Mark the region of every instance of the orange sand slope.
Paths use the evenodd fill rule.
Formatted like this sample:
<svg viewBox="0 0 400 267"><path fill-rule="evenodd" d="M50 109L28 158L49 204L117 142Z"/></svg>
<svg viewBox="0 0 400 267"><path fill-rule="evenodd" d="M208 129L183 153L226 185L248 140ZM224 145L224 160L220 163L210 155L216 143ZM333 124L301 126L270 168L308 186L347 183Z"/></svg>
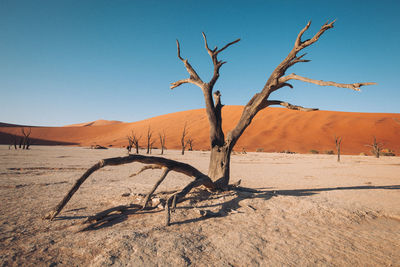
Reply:
<svg viewBox="0 0 400 267"><path fill-rule="evenodd" d="M112 120L114 121L104 120L100 119L95 121L84 123L73 124L64 126L65 127L79 127L96 126L102 126L107 125L123 123L120 121Z"/></svg>
<svg viewBox="0 0 400 267"><path fill-rule="evenodd" d="M244 149L248 151L262 150L266 152L279 152L285 150L302 153L308 153L313 149L322 153L329 150L335 150L334 139L335 135L343 137L342 150L344 154L358 154L362 152L368 153L370 149L366 145L371 144L374 136L386 148L393 150L400 155L400 114L378 113L358 113L323 111L307 112L296 111L280 108L269 108L262 111L256 116L235 147L238 152ZM155 140L155 147L159 146L159 133L166 131L166 146L170 149L178 149L180 145L180 139L183 127L187 122L188 136L194 140L194 150L209 149L209 126L204 108L168 114L132 123L110 122L105 121L80 124L87 127L72 126L62 127L33 127L31 137L35 144L92 146L96 144L106 146L118 147L127 145L127 136L132 130L140 137L141 146L145 146L145 138L149 126ZM224 133L233 128L240 116L243 109L243 106L225 106L222 111ZM0 128L0 144L10 144L10 134L21 135L20 127L4 127Z"/></svg>

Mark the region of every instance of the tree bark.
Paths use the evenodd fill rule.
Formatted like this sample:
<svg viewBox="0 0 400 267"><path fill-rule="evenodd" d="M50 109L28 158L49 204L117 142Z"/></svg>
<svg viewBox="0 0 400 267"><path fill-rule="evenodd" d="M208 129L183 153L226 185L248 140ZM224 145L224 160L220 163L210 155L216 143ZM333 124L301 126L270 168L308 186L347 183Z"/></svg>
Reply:
<svg viewBox="0 0 400 267"><path fill-rule="evenodd" d="M214 146L211 150L208 175L215 184L217 188L222 189L226 188L229 182L230 178L230 166L231 148L227 145L221 146L223 147L218 146Z"/></svg>

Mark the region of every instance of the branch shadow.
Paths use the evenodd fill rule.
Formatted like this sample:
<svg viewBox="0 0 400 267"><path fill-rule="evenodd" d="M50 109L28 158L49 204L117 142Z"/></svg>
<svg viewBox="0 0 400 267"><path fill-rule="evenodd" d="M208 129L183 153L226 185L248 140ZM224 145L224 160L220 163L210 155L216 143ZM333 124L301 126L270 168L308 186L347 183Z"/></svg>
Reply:
<svg viewBox="0 0 400 267"><path fill-rule="evenodd" d="M222 197L216 193L211 193L207 191L199 191L184 199L184 201L189 201L189 205L176 206L176 210L182 209L205 209L219 207L219 211L215 212L204 210L202 214L200 211L199 217L189 219L181 221L171 222L170 225L182 225L190 223L194 223L207 220L211 218L222 217L228 216L232 213L243 213L237 209L241 208L240 202L246 199L262 199L266 201L277 196L293 196L297 197L312 196L321 192L343 190L400 190L400 185L390 185L386 186L362 186L340 187L313 188L307 189L273 190L273 188L261 188L231 187L229 191L223 196L235 196L231 199L224 202L202 205L194 207L190 204L192 200L200 203L204 200L215 200ZM92 216L60 216L55 219L58 220L81 219L86 219L82 224L90 223L79 231L81 232L97 230L112 226L127 220L130 215L138 214L151 214L163 212L163 209L151 208L142 209L142 205L133 204L125 206L116 206L100 212ZM256 210L255 208L248 205L252 209Z"/></svg>
<svg viewBox="0 0 400 267"><path fill-rule="evenodd" d="M216 217L226 217L233 211L236 213L241 213L237 210L241 207L240 202L246 199L256 198L266 200L266 201L272 198L280 195L283 196L296 196L294 197L311 196L326 191L349 190L375 190L379 189L388 190L400 190L400 185L389 185L387 186L361 186L320 188L302 189L280 190L272 190L269 188L258 188L254 189L250 188L240 187L231 188L232 191L236 192L236 197L226 202L209 205L200 206L196 208L208 208L220 206L220 208L218 212L205 213L199 217L176 222L171 222L171 225L181 225L189 223L193 223L210 219ZM182 207L178 207L175 209L188 209L194 207L184 206ZM255 210L255 208L249 207Z"/></svg>
<svg viewBox="0 0 400 267"><path fill-rule="evenodd" d="M131 205L113 207L100 212L92 216L84 217L86 220L82 222L83 225L89 222L89 225L83 227L80 232L88 231L97 230L112 226L116 224L121 223L127 220L130 215L137 214L144 214L157 213L162 211L155 208L151 208L142 209L142 206L137 204L129 204Z"/></svg>

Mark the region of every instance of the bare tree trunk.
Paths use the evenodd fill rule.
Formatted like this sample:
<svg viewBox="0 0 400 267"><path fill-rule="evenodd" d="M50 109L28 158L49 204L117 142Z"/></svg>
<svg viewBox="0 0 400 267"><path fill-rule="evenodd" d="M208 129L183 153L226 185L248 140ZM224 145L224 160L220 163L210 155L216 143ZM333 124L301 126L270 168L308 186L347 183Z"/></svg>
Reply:
<svg viewBox="0 0 400 267"><path fill-rule="evenodd" d="M23 145L23 149L29 149L30 142L30 138L29 138L32 131L31 127L30 129L29 127L29 131L25 132L25 128L23 128L21 129L23 136L21 141Z"/></svg>
<svg viewBox="0 0 400 267"><path fill-rule="evenodd" d="M227 145L220 147L215 145L211 150L208 175L215 184L217 188L221 189L226 188L229 182L230 178L230 166L231 148Z"/></svg>
<svg viewBox="0 0 400 267"><path fill-rule="evenodd" d="M149 154L152 154L152 151L155 141L151 141L150 145Z"/></svg>
<svg viewBox="0 0 400 267"><path fill-rule="evenodd" d="M18 143L17 139L17 135L13 134L10 136L10 144L9 148L10 150L13 145L16 151L17 148L17 143Z"/></svg>
<svg viewBox="0 0 400 267"><path fill-rule="evenodd" d="M189 138L187 141L187 145L189 146L188 151L193 151L193 144L194 142L192 138Z"/></svg>
<svg viewBox="0 0 400 267"><path fill-rule="evenodd" d="M136 133L132 130L130 135L127 136L129 144L127 148L128 149L128 153L130 153L133 146L134 145L136 150L136 154L139 154L139 141L141 138L141 136L137 137Z"/></svg>
<svg viewBox="0 0 400 267"><path fill-rule="evenodd" d="M181 154L184 155L185 150L187 143L186 141L185 143L185 138L187 134L186 129L186 125L187 127L186 121L185 123L182 134L181 139Z"/></svg>
<svg viewBox="0 0 400 267"><path fill-rule="evenodd" d="M162 134L160 132L159 135L161 150L161 155L165 154L164 153L165 144L166 138L166 134L164 130Z"/></svg>
<svg viewBox="0 0 400 267"><path fill-rule="evenodd" d="M31 140L28 138L26 142L26 149L28 150L31 144Z"/></svg>
<svg viewBox="0 0 400 267"><path fill-rule="evenodd" d="M336 137L335 135L335 143L337 151L337 162L340 162L341 145L342 139L341 137Z"/></svg>
<svg viewBox="0 0 400 267"><path fill-rule="evenodd" d="M148 127L147 136L147 150L146 154L151 154L151 150L152 138L152 134L153 134L151 130L150 126Z"/></svg>
<svg viewBox="0 0 400 267"><path fill-rule="evenodd" d="M378 143L376 140L376 138L374 135L373 140L373 144L371 145L366 145L372 148L371 152L372 152L373 155L377 158L379 158L381 153L382 147L382 143Z"/></svg>
<svg viewBox="0 0 400 267"><path fill-rule="evenodd" d="M128 153L130 153L133 145L131 140L129 136L128 137L128 146L127 147Z"/></svg>
<svg viewBox="0 0 400 267"><path fill-rule="evenodd" d="M136 154L139 154L139 144L137 143L135 144Z"/></svg>

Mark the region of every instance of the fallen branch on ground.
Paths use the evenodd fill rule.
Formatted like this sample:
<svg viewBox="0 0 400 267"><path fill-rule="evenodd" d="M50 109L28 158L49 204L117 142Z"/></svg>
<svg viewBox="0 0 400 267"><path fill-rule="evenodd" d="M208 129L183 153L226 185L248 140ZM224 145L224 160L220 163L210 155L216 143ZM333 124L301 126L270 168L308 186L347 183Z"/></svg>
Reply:
<svg viewBox="0 0 400 267"><path fill-rule="evenodd" d="M125 164L134 162L138 162L146 164L152 164L150 168L146 169L155 169L154 165L164 169L162 176L153 187L151 191L147 195L143 208L145 208L150 197L165 178L169 171L173 171L181 173L193 178L195 179L180 191L172 195L168 200L166 204L166 210L168 217L166 224L169 225L170 212L169 208L172 204L174 209L177 203L178 203L194 188L203 185L208 188L213 189L215 188L213 183L209 177L192 166L188 164L160 157L145 156L139 155L128 155L130 156L111 158L101 160L90 168L79 178L57 206L43 217L45 219L53 220L58 215L74 194L89 176L96 171L106 166L112 166ZM147 168L142 168L142 171Z"/></svg>

